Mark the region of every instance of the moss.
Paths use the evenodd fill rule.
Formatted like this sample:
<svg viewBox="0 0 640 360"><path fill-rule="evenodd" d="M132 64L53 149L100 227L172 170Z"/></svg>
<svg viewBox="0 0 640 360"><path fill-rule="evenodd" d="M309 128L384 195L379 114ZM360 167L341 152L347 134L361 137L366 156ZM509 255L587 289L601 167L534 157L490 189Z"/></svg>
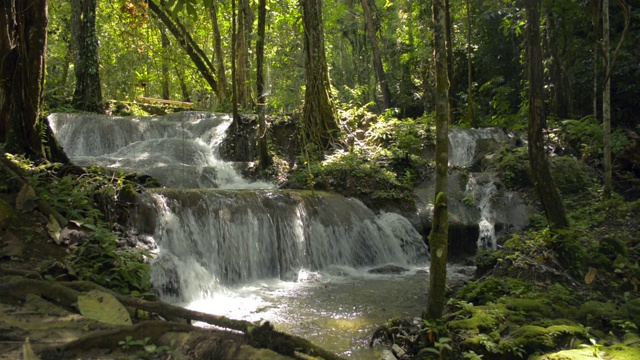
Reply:
<svg viewBox="0 0 640 360"><path fill-rule="evenodd" d="M640 348L627 346L621 344L617 344L609 347L604 348L602 351L606 354L608 358L619 360L635 360L640 359Z"/></svg>
<svg viewBox="0 0 640 360"><path fill-rule="evenodd" d="M550 157L551 171L555 184L562 193L576 193L584 190L588 185L588 179L586 166L576 158L567 156Z"/></svg>
<svg viewBox="0 0 640 360"><path fill-rule="evenodd" d="M533 316L537 317L548 316L551 314L551 309L550 304L546 300L538 298L534 299L527 299L521 298L519 299L509 299L506 305L508 309L519 312L525 313L529 316Z"/></svg>
<svg viewBox="0 0 640 360"><path fill-rule="evenodd" d="M447 327L451 330L456 331L470 331L474 333L486 332L490 332L496 329L499 321L498 321L497 317L503 317L495 308L491 309L483 306L478 306L471 309L472 314L470 318L450 321L447 323Z"/></svg>
<svg viewBox="0 0 640 360"><path fill-rule="evenodd" d="M596 301L588 301L582 305L578 313L579 318L595 326L600 327L609 325L610 320L613 319L618 318L618 311L615 305L611 303Z"/></svg>
<svg viewBox="0 0 640 360"><path fill-rule="evenodd" d="M479 280L471 282L458 291L457 298L476 304L485 304L488 302L496 301L497 299L506 295L519 294L528 291L531 286L522 280L510 278L486 278L488 279Z"/></svg>
<svg viewBox="0 0 640 360"><path fill-rule="evenodd" d="M636 298L631 300L630 300L621 307L620 311L620 315L625 318L631 320L635 324L638 329L640 329L640 298Z"/></svg>
<svg viewBox="0 0 640 360"><path fill-rule="evenodd" d="M532 353L538 351L546 351L561 346L567 345L574 336L586 336L586 331L583 327L579 326L557 325L546 327L527 325L517 329L511 333L511 337L501 341L499 345L502 350L506 352L513 351L513 349L522 349L528 353Z"/></svg>

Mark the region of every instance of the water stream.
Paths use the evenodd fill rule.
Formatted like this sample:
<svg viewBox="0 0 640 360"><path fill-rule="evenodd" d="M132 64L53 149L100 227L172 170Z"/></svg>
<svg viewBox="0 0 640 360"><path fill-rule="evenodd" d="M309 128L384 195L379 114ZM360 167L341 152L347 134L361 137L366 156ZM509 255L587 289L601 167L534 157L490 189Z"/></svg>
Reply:
<svg viewBox="0 0 640 360"><path fill-rule="evenodd" d="M195 112L187 112L161 117L112 117L82 114L54 114L49 117L54 132L67 153L76 163L146 173L158 178L165 188L155 189L140 198L136 221L139 231L155 243L155 259L152 265L152 282L164 299L192 309L249 320L270 320L278 328L306 338L322 346L354 359L371 359L378 349L371 350L366 345L373 330L392 316L418 317L426 304L427 272L427 251L423 239L407 219L397 214L377 214L357 200L319 192L276 190L271 184L246 181L238 174L233 164L220 160L217 148L231 122L229 115ZM464 268L459 271L452 269L451 276L467 276ZM396 273L383 273L390 269Z"/></svg>

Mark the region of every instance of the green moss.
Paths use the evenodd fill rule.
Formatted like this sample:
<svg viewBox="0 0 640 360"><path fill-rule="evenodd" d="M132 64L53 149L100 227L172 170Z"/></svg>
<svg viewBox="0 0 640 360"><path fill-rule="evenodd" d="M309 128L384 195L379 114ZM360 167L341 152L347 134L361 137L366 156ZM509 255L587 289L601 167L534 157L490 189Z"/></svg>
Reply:
<svg viewBox="0 0 640 360"><path fill-rule="evenodd" d="M450 321L447 323L447 327L451 330L456 331L470 331L475 333L488 332L495 330L499 322L497 318L501 316L500 315L496 308L492 309L482 306L474 307L470 310L472 314L470 318Z"/></svg>
<svg viewBox="0 0 640 360"><path fill-rule="evenodd" d="M578 313L579 318L587 322L588 323L599 327L608 325L611 319L619 318L618 311L615 305L611 303L602 302L598 301L588 301L582 305Z"/></svg>
<svg viewBox="0 0 640 360"><path fill-rule="evenodd" d="M621 307L620 314L623 317L630 320L635 324L638 329L640 329L640 298L637 298L630 300Z"/></svg>
<svg viewBox="0 0 640 360"><path fill-rule="evenodd" d="M635 360L640 359L640 348L627 346L621 344L617 344L609 347L607 347L602 350L610 359L623 360Z"/></svg>
<svg viewBox="0 0 640 360"><path fill-rule="evenodd" d="M561 346L567 345L574 336L586 336L586 330L582 327L578 326L556 325L548 327L544 327L531 325L526 325L517 329L511 333L511 337L500 342L499 347L505 351L511 351L514 349L523 349L528 353L532 353L538 351L544 351Z"/></svg>
<svg viewBox="0 0 640 360"><path fill-rule="evenodd" d="M534 299L525 299L522 298L518 299L509 299L506 305L507 308L514 311L521 312L525 313L530 316L535 315L536 317L549 316L551 313L551 309L550 304L546 300L538 298Z"/></svg>
<svg viewBox="0 0 640 360"><path fill-rule="evenodd" d="M551 171L555 184L562 193L575 193L583 191L589 185L586 166L575 157L567 156L550 157Z"/></svg>
<svg viewBox="0 0 640 360"><path fill-rule="evenodd" d="M7 228L12 221L15 217L15 213L12 206L8 203L1 199L0 200L0 230Z"/></svg>
<svg viewBox="0 0 640 360"><path fill-rule="evenodd" d="M476 304L483 304L494 301L501 297L514 294L517 295L529 291L530 285L522 280L511 278L489 278L471 282L458 291L457 298Z"/></svg>

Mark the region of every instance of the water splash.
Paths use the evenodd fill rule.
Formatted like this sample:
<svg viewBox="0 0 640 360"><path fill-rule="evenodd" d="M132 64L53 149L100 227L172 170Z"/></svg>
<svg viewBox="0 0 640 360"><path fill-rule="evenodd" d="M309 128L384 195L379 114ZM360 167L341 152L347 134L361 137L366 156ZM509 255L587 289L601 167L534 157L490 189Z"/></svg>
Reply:
<svg viewBox="0 0 640 360"><path fill-rule="evenodd" d="M497 192L497 188L495 183L489 176L481 174L475 174L473 173L469 175L469 180L466 186L465 193L471 198L475 200L480 211L480 220L478 224L479 228L479 236L477 240L477 247L480 249L485 248L492 249L496 249L497 245L497 241L495 229L496 214L492 203Z"/></svg>

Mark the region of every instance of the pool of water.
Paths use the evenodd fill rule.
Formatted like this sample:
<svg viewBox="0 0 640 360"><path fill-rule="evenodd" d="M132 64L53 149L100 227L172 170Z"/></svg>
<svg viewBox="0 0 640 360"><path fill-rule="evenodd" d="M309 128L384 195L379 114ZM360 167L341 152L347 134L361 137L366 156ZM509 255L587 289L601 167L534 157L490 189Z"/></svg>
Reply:
<svg viewBox="0 0 640 360"><path fill-rule="evenodd" d="M241 287L221 291L185 305L189 309L251 321L269 321L279 330L303 337L346 358L362 360L375 358L383 349L379 347L369 348L369 340L374 330L392 317L418 318L427 304L428 273L426 268L414 268L402 275L389 275L369 274L365 269L335 268L323 273L300 271L297 282L286 282L277 280L263 281ZM473 271L471 267L451 266L448 271L450 280L468 278Z"/></svg>

